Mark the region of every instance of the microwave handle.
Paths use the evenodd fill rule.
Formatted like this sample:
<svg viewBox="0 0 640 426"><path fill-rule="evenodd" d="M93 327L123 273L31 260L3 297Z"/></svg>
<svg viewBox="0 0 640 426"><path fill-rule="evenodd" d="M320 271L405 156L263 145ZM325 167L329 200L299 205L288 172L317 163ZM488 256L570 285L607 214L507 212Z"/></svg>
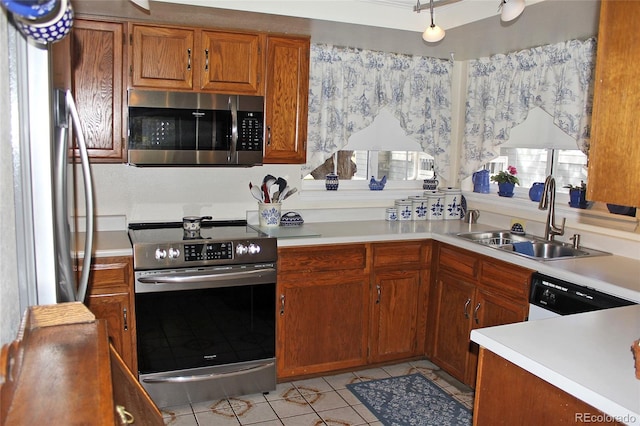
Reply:
<svg viewBox="0 0 640 426"><path fill-rule="evenodd" d="M230 149L228 153L228 163L237 163L237 154L238 132L238 96L229 96L229 105L231 112L231 144Z"/></svg>

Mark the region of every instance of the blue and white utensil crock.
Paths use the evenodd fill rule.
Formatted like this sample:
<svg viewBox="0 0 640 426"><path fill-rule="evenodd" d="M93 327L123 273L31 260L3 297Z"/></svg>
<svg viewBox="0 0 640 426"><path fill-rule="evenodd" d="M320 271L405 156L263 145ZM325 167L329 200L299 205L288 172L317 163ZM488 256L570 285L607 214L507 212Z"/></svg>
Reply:
<svg viewBox="0 0 640 426"><path fill-rule="evenodd" d="M461 218L461 214L462 196L460 188L447 187L439 189L444 193L445 197L444 202L444 207L443 218L446 220L456 220Z"/></svg>
<svg viewBox="0 0 640 426"><path fill-rule="evenodd" d="M280 225L281 215L281 203L258 203L258 207L259 225L262 227L277 227Z"/></svg>

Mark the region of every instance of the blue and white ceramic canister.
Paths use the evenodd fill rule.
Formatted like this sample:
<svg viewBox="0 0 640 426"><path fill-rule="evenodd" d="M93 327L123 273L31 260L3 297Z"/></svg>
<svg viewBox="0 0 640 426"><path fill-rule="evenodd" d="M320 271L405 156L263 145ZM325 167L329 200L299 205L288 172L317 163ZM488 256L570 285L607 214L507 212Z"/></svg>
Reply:
<svg viewBox="0 0 640 426"><path fill-rule="evenodd" d="M444 214L443 218L446 220L456 220L461 218L461 214L462 196L460 188L447 187L439 189L445 194L444 201Z"/></svg>
<svg viewBox="0 0 640 426"><path fill-rule="evenodd" d="M428 207L429 203L428 198L423 196L418 196L414 197L411 197L412 204L412 208L413 220L427 220Z"/></svg>
<svg viewBox="0 0 640 426"><path fill-rule="evenodd" d="M409 199L402 199L394 201L395 206L397 210L398 216L398 221L412 220L413 215L412 212L412 201Z"/></svg>
<svg viewBox="0 0 640 426"><path fill-rule="evenodd" d="M394 221L398 220L397 208L386 208L385 213L385 220L390 221Z"/></svg>
<svg viewBox="0 0 640 426"><path fill-rule="evenodd" d="M444 215L444 194L438 191L425 191L424 194L427 198L428 202L427 220L442 220Z"/></svg>

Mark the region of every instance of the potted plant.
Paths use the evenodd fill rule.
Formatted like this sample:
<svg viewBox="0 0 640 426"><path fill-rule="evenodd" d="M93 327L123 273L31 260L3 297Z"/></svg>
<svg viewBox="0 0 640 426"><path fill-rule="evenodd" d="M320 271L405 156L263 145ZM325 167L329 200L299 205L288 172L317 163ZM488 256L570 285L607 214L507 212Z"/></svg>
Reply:
<svg viewBox="0 0 640 426"><path fill-rule="evenodd" d="M587 207L586 194L586 185L583 180L579 185L574 185L568 184L563 187L569 189L570 201L569 203L570 207L585 209Z"/></svg>
<svg viewBox="0 0 640 426"><path fill-rule="evenodd" d="M499 188L498 195L505 197L513 197L514 194L513 191L516 184L519 185L519 179L516 177L517 171L516 167L509 165L506 171L500 171L495 175L491 176L491 181L497 182Z"/></svg>

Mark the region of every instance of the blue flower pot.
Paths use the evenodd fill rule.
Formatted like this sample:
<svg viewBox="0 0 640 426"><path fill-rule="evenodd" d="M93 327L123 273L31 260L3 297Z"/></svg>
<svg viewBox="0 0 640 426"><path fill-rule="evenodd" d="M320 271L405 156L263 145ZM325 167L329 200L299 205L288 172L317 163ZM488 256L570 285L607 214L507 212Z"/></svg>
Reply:
<svg viewBox="0 0 640 426"><path fill-rule="evenodd" d="M498 190L498 195L504 197L513 197L515 184L507 182L503 182L505 183L498 183L499 191Z"/></svg>
<svg viewBox="0 0 640 426"><path fill-rule="evenodd" d="M544 183L542 182L535 182L532 186L529 191L529 197L531 201L538 202L541 200L542 194L544 190Z"/></svg>
<svg viewBox="0 0 640 426"><path fill-rule="evenodd" d="M570 201L569 203L570 207L584 209L587 207L586 195L586 191L582 190L574 189L570 189L569 196L570 194Z"/></svg>

